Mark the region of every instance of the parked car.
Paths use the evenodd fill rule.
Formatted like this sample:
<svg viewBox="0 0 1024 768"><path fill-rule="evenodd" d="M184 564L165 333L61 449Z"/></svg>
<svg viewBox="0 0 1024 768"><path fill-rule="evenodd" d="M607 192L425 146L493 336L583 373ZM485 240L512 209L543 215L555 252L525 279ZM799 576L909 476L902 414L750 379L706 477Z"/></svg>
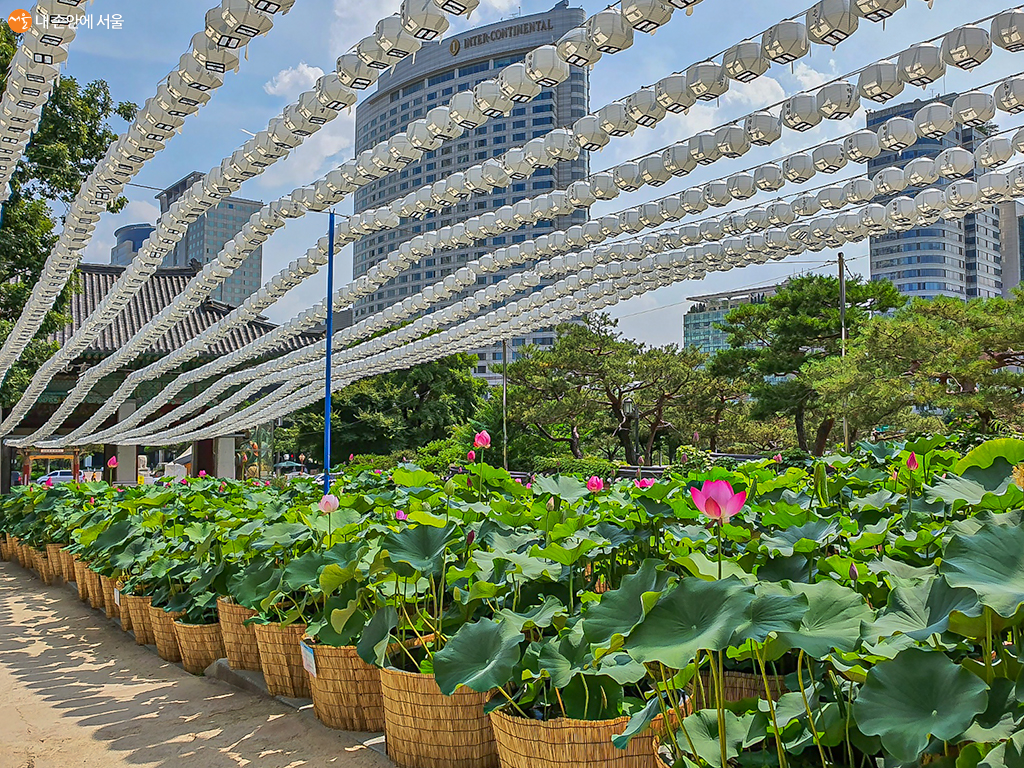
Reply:
<svg viewBox="0 0 1024 768"><path fill-rule="evenodd" d="M55 470L39 478L36 482L39 483L45 483L48 479L52 481L53 484L58 484L70 482L73 480L73 475L71 470Z"/></svg>

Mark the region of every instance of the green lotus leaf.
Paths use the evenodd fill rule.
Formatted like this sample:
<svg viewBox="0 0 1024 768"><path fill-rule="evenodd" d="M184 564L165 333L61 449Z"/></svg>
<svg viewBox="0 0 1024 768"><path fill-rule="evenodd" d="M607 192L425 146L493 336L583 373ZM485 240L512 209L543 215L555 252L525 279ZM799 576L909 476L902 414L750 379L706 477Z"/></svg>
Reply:
<svg viewBox="0 0 1024 768"><path fill-rule="evenodd" d="M861 731L866 734L879 736L886 751L903 764L915 762L927 747L932 737L947 741L955 740L988 705L988 689L981 679L949 660L944 654L913 648L900 653L895 659L881 663L871 670L854 703L853 715Z"/></svg>
<svg viewBox="0 0 1024 768"><path fill-rule="evenodd" d="M563 617L562 625L565 617L569 614L561 601L554 597L549 597L543 603L523 612L517 613L505 608L497 613L503 623L508 625L516 631L521 632L525 629L542 628L550 627L557 617Z"/></svg>
<svg viewBox="0 0 1024 768"><path fill-rule="evenodd" d="M979 768L1024 768L1024 729L1021 729L1011 738L994 749L979 763Z"/></svg>
<svg viewBox="0 0 1024 768"><path fill-rule="evenodd" d="M956 474L963 475L968 469L973 468L987 469L999 460L1007 463L1012 466L1024 461L1024 440L1011 438L989 440L975 447L958 462L955 468Z"/></svg>
<svg viewBox="0 0 1024 768"><path fill-rule="evenodd" d="M880 559L871 561L866 565L872 573L889 575L887 581L893 586L915 580L928 579L936 575L938 571L935 566L916 567L899 560L895 560L883 555Z"/></svg>
<svg viewBox="0 0 1024 768"><path fill-rule="evenodd" d="M590 644L608 648L617 636L624 637L644 618L644 594L662 592L669 582L669 575L664 570L664 563L655 559L643 560L639 569L623 578L619 588L604 593L597 604L590 605L586 611L582 622L584 635Z"/></svg>
<svg viewBox="0 0 1024 768"><path fill-rule="evenodd" d="M456 525L452 523L443 528L424 526L407 527L399 531L387 534L382 541L382 546L388 553L389 558L404 577L418 573L428 577L442 575L446 550L458 530Z"/></svg>
<svg viewBox="0 0 1024 768"><path fill-rule="evenodd" d="M626 750L632 738L646 731L661 712L662 705L659 698L660 694L656 689L654 694L644 707L632 715L623 732L612 737L612 743L616 748Z"/></svg>
<svg viewBox="0 0 1024 768"><path fill-rule="evenodd" d="M366 663L374 666L383 667L387 662L387 647L392 638L391 633L398 625L399 618L396 609L389 605L378 610L371 618L364 628L356 649L358 655Z"/></svg>
<svg viewBox="0 0 1024 768"><path fill-rule="evenodd" d="M903 497L883 488L863 497L856 497L850 500L849 504L851 508L858 511L871 510L885 510L891 505L899 502Z"/></svg>
<svg viewBox="0 0 1024 768"><path fill-rule="evenodd" d="M981 506L988 509L1005 510L1019 507L1024 496L1024 492L1013 483L1010 476L1011 465L1001 458L986 469L974 467L967 469L963 476L950 474L924 487L925 498L930 501L938 499L952 503L954 510L964 505Z"/></svg>
<svg viewBox="0 0 1024 768"><path fill-rule="evenodd" d="M985 743L1002 741L1013 736L1020 728L1019 722L1024 712L1014 696L1014 681L1003 678L994 678L990 686L988 705L986 709L964 733L961 740Z"/></svg>
<svg viewBox="0 0 1024 768"><path fill-rule="evenodd" d="M542 548L536 544L531 551L531 556L546 558L562 565L570 566L576 563L588 552L599 546L599 543L592 540L574 536L562 540L561 544L553 542Z"/></svg>
<svg viewBox="0 0 1024 768"><path fill-rule="evenodd" d="M449 640L443 649L434 655L434 675L439 688L446 695L451 695L461 686L480 692L486 692L508 683L521 656L520 645L523 639L522 634L513 628L490 619L483 619L475 623L463 625Z"/></svg>
<svg viewBox="0 0 1024 768"><path fill-rule="evenodd" d="M714 768L722 768L721 750L719 734L718 714L716 710L702 709L686 717L682 722L682 726L677 733L677 740L682 750L689 752L691 743L696 753L695 757L705 762ZM726 759L739 757L740 750L744 747L749 727L749 721L755 716L749 715L741 717L726 709L724 714L726 741Z"/></svg>
<svg viewBox="0 0 1024 768"><path fill-rule="evenodd" d="M839 523L833 520L817 520L805 524L784 529L771 536L766 536L761 539L761 543L770 553L788 557L797 552L805 553L812 552L834 540L840 532Z"/></svg>
<svg viewBox="0 0 1024 768"><path fill-rule="evenodd" d="M428 487L438 482L438 478L432 473L428 471L411 467L411 465L396 468L392 473L391 478L392 482L397 486L416 488L421 488Z"/></svg>
<svg viewBox="0 0 1024 768"><path fill-rule="evenodd" d="M780 638L791 647L803 650L812 657L822 658L835 649L842 651L852 651L860 640L862 623L872 621L873 614L860 594L849 588L833 582L822 582L811 584L784 582L782 588L793 594L804 595L809 603L798 630L793 632L785 631L778 633Z"/></svg>
<svg viewBox="0 0 1024 768"><path fill-rule="evenodd" d="M744 623L747 609L753 598L753 589L732 578L716 581L706 581L694 577L682 579L677 586L664 594L629 636L625 648L639 662L660 662L671 668L681 669L690 664L700 650L721 650L728 646L736 628Z"/></svg>
<svg viewBox="0 0 1024 768"><path fill-rule="evenodd" d="M538 477L531 487L535 494L550 494L557 497L570 504L587 496L589 492L583 482L571 476L554 475Z"/></svg>
<svg viewBox="0 0 1024 768"><path fill-rule="evenodd" d="M905 634L915 640L923 641L935 634L945 632L949 627L951 612L957 611L967 616L981 616L982 608L972 590L951 588L942 578L936 578L899 585L890 593L886 607L871 626L872 636L876 638L886 637L900 633Z"/></svg>
<svg viewBox="0 0 1024 768"><path fill-rule="evenodd" d="M770 635L798 631L809 604L807 598L803 595L779 591L770 584L755 588L755 596L745 608L743 619L736 627L729 644L733 646L741 645L749 640L759 644L764 643Z"/></svg>
<svg viewBox="0 0 1024 768"><path fill-rule="evenodd" d="M561 699L567 717L580 720L607 720L620 716L623 693L622 685L607 676L577 674L561 691Z"/></svg>
<svg viewBox="0 0 1024 768"><path fill-rule="evenodd" d="M987 525L972 536L955 536L947 546L940 571L951 586L967 588L975 592L980 602L1002 617L1007 618L1014 616L1024 602L1024 528L1016 528Z"/></svg>
<svg viewBox="0 0 1024 768"><path fill-rule="evenodd" d="M703 552L695 551L682 557L674 557L673 561L698 578L709 581L716 580L718 576L719 568L717 560L710 559ZM729 559L724 559L722 565L722 571L723 578L734 578L747 583L753 583L757 580L752 574L746 571L737 563Z"/></svg>

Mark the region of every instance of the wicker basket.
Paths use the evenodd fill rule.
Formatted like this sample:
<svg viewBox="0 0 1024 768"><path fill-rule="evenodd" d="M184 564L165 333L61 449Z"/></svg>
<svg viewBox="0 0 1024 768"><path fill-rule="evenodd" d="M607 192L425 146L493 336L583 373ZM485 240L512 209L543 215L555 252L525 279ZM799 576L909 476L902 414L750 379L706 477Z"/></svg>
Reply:
<svg viewBox="0 0 1024 768"><path fill-rule="evenodd" d="M482 709L490 696L461 688L451 697L441 694L432 676L385 668L380 671L384 711L387 754L399 768L496 768L499 764L496 744L490 721Z"/></svg>
<svg viewBox="0 0 1024 768"><path fill-rule="evenodd" d="M749 698L765 699L765 680L758 674L725 670L724 675L724 697L727 702L736 702ZM701 681L703 694L700 686L696 685L696 681L691 682L688 691L692 698L693 706L697 709L716 708L713 679L709 672L701 672ZM786 690L783 676L774 677L769 674L768 678L773 700L777 701Z"/></svg>
<svg viewBox="0 0 1024 768"><path fill-rule="evenodd" d="M306 627L303 623L284 626L277 623L255 625L256 634L261 667L269 693L275 696L283 696L289 698L311 698L308 675L303 666L300 647L300 642L305 633Z"/></svg>
<svg viewBox="0 0 1024 768"><path fill-rule="evenodd" d="M3 536L0 536L0 560L5 561L9 560L8 551L8 537L5 533Z"/></svg>
<svg viewBox="0 0 1024 768"><path fill-rule="evenodd" d="M63 564L63 571L66 582L75 583L77 579L74 566L75 560L74 556L66 549L61 549L60 553Z"/></svg>
<svg viewBox="0 0 1024 768"><path fill-rule="evenodd" d="M173 624L184 669L194 675L202 675L207 668L219 659L224 657L224 647L220 625L216 623L203 625L186 624L176 620Z"/></svg>
<svg viewBox="0 0 1024 768"><path fill-rule="evenodd" d="M115 602L114 596L115 586L114 581L108 577L104 576L100 576L100 580L101 588L104 600L104 607L107 618L120 618L120 608Z"/></svg>
<svg viewBox="0 0 1024 768"><path fill-rule="evenodd" d="M124 591L124 584L120 579L114 582L114 587L117 592L118 607L122 630L127 633L133 629L133 624L131 615Z"/></svg>
<svg viewBox="0 0 1024 768"><path fill-rule="evenodd" d="M336 729L357 732L379 732L384 730L384 715L379 669L367 664L357 655L355 646L337 647L314 643L313 647L316 675L310 675L310 685L315 715L326 726Z"/></svg>
<svg viewBox="0 0 1024 768"><path fill-rule="evenodd" d="M501 711L494 711L490 716L497 745L501 768L561 768L568 765L577 768L656 768L657 762L650 734L634 738L625 750L616 749L611 740L613 736L622 733L629 721L628 717L596 721L585 721L562 718L549 721L541 721L511 716Z"/></svg>
<svg viewBox="0 0 1024 768"><path fill-rule="evenodd" d="M254 625L245 626L244 622L255 616L255 612L226 598L221 598L216 602L226 656L231 668L256 671L261 671L260 660Z"/></svg>
<svg viewBox="0 0 1024 768"><path fill-rule="evenodd" d="M172 662L178 662L182 661L173 621L181 616L183 612L167 612L162 609L149 605L148 614L158 655L164 660Z"/></svg>
<svg viewBox="0 0 1024 768"><path fill-rule="evenodd" d="M122 608L131 616L132 629L135 635L135 640L138 645L152 644L155 642L149 617L150 597L142 597L129 594L122 594Z"/></svg>
<svg viewBox="0 0 1024 768"><path fill-rule="evenodd" d="M88 601L88 587L89 587L87 575L86 576L87 569L84 563L75 557L74 562L74 567L75 579L79 598L83 601Z"/></svg>
<svg viewBox="0 0 1024 768"><path fill-rule="evenodd" d="M99 574L92 570L87 564L85 570L85 575L88 585L88 596L90 606L98 610L104 609L104 598Z"/></svg>
<svg viewBox="0 0 1024 768"><path fill-rule="evenodd" d="M47 560L51 570L51 576L53 580L59 579L63 581L67 581L64 572L64 564L60 544L46 544L46 552Z"/></svg>
<svg viewBox="0 0 1024 768"><path fill-rule="evenodd" d="M48 585L52 584L53 577L48 558L44 550L32 548L30 551L34 568L40 578L44 584Z"/></svg>

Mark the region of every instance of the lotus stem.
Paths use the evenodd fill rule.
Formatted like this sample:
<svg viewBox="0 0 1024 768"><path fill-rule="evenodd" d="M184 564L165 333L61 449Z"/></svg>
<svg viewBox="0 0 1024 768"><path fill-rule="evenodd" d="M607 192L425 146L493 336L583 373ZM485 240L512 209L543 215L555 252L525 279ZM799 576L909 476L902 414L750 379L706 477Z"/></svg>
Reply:
<svg viewBox="0 0 1024 768"><path fill-rule="evenodd" d="M655 685L654 691L659 703L659 707L662 711L668 733L673 745L674 751L673 757L677 760L682 756L682 752L679 746L669 711L656 686ZM661 676L669 706L681 723L683 718L683 714L679 709L679 704L670 691L675 689L670 688L665 666L659 661L659 667Z"/></svg>
<svg viewBox="0 0 1024 768"><path fill-rule="evenodd" d="M985 617L986 633L984 647L985 649L986 681L990 686L994 679L994 673L992 661L993 650L992 647L992 610L986 606L983 609Z"/></svg>
<svg viewBox="0 0 1024 768"><path fill-rule="evenodd" d="M721 652L719 653L717 665L713 652L708 651L712 674L712 680L716 697L716 710L722 768L728 768L727 754L726 731L724 716L724 690L723 671L721 667Z"/></svg>
<svg viewBox="0 0 1024 768"><path fill-rule="evenodd" d="M523 717L529 719L527 714L523 711L516 701L504 690L503 686L498 686L497 690L503 695L507 700L519 713ZM563 717L564 715L564 707L563 709Z"/></svg>
<svg viewBox="0 0 1024 768"><path fill-rule="evenodd" d="M785 757L785 752L782 742L779 726L777 720L775 703L771 691L764 661L759 649L755 649L755 654L764 684L772 725L775 732L774 736L775 740L780 764L780 768L787 768L787 763Z"/></svg>
<svg viewBox="0 0 1024 768"><path fill-rule="evenodd" d="M798 684L801 690L801 694L805 708L811 727L813 739L821 758L823 768L827 768L828 764L816 727L816 725L803 682L802 667L805 654L802 649L798 654L797 665ZM808 661L808 670L810 674L810 666ZM811 681L813 685L813 674Z"/></svg>

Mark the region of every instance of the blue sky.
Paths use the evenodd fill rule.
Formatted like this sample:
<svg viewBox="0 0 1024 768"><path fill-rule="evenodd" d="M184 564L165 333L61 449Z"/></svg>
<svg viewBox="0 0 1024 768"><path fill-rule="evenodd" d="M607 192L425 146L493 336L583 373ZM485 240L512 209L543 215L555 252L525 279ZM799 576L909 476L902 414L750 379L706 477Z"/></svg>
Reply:
<svg viewBox="0 0 1024 768"><path fill-rule="evenodd" d="M222 88L136 177L138 184L163 188L192 170L207 171L240 146L251 132L259 131L322 72L333 68L335 59L371 31L379 19L399 9L399 0L298 0L290 14L278 18L270 34L252 41L238 73L229 73ZM634 136L613 140L604 150L591 154L593 172L725 123L801 90L899 52L907 46L1008 8L1007 0L937 0L930 11L925 0L908 0L908 6L883 25L863 21L856 35L833 50L819 45L794 67L773 65L766 75L747 85L736 85L718 102L702 103L685 115L671 115L652 130L640 127ZM213 0L96 0L84 11L95 16L119 12L124 20L122 29L82 29L73 43L65 72L82 80L106 78L116 99L143 103L188 48L191 36L200 29ZM805 12L810 0L703 0L689 17L678 11L670 23L653 35L637 34L633 48L601 60L592 71L590 101L592 110L759 33L780 19ZM835 271L833 252L808 253L787 261L710 275L702 281L683 283L638 297L614 309L628 335L653 344L679 343L687 296L772 283L800 271ZM239 195L268 202L314 180L353 155L353 114L343 114L285 159L243 186ZM656 189L647 188L594 208L593 213L614 211L763 163L865 125L862 111L850 120L822 125L803 135L788 133L772 147L756 148L741 158L719 162ZM326 230L326 218L320 214L293 221L264 245L264 280L304 253ZM903 93L909 99L982 85L1023 71L1024 57L997 49L991 59L972 73L952 71L926 91L909 87ZM105 215L86 254L86 261L108 262L115 228L138 221L154 221L158 212L152 190L131 186L128 209L117 215ZM458 20L450 31L459 31L503 18L547 10L555 0L483 0L471 20ZM272 320L282 322L321 298L324 281L316 276L267 311ZM854 272L867 273L866 243L845 249ZM343 280L351 275L351 248L344 249L338 263ZM996 118L1003 129L1023 122L1002 113ZM606 3L587 0L581 5L592 14ZM854 175L863 168L851 165L833 179ZM20 5L5 0L1 7L5 16ZM827 181L820 175L806 185L811 188ZM343 203L340 210L350 212L350 203Z"/></svg>

